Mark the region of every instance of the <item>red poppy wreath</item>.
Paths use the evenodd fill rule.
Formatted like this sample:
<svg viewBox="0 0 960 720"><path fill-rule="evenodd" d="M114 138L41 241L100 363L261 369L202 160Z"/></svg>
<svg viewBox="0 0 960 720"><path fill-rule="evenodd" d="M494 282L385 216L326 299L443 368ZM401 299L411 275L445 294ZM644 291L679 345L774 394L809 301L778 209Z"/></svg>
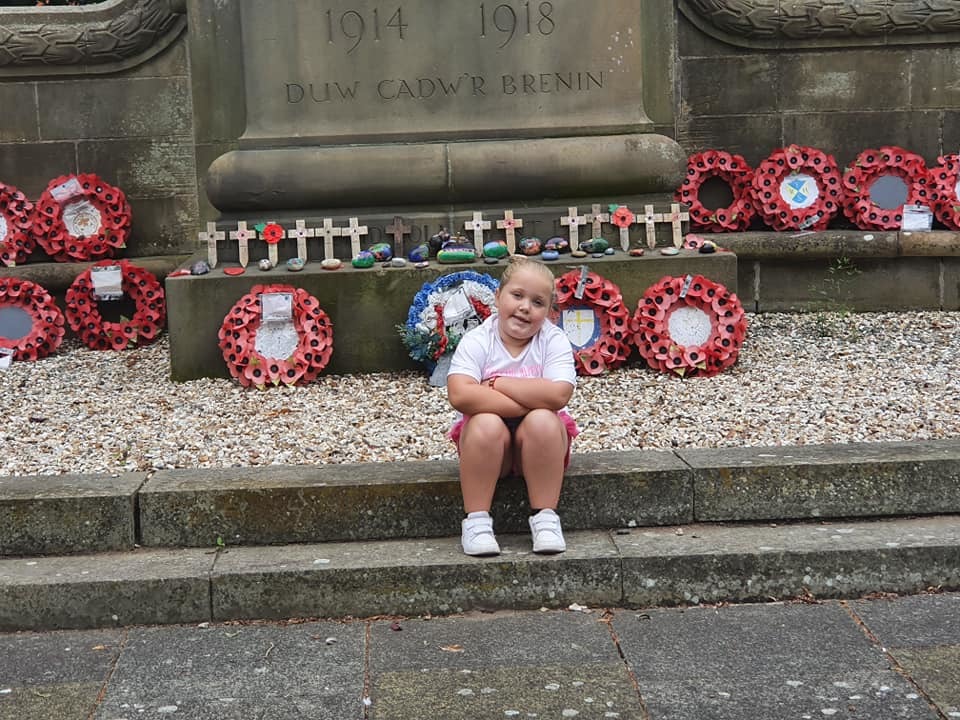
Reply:
<svg viewBox="0 0 960 720"><path fill-rule="evenodd" d="M573 347L577 371L581 375L597 375L621 365L629 356L632 350L629 341L629 311L623 301L620 288L612 282L595 273L582 270L573 270L556 279L557 301L557 310L553 319L565 332Z"/></svg>
<svg viewBox="0 0 960 720"><path fill-rule="evenodd" d="M63 315L46 289L35 283L15 277L0 278L0 312L10 316L4 324L14 329L6 330L10 335L0 334L0 347L13 351L13 359L29 361L40 359L49 355L60 346L65 332Z"/></svg>
<svg viewBox="0 0 960 720"><path fill-rule="evenodd" d="M951 230L960 230L960 193L958 189L960 185L960 154L943 155L938 158L938 166L930 170L931 186L930 191L933 210L938 220Z"/></svg>
<svg viewBox="0 0 960 720"><path fill-rule="evenodd" d="M303 289L279 285L256 285L233 306L224 319L218 334L219 345L231 376L245 387L253 386L263 390L269 385L303 385L313 381L329 362L333 347L333 332L331 320L320 306L318 300ZM264 294L289 294L291 298L291 314L293 334L289 333L289 325L285 323L274 332L267 333L263 326L262 317L263 313L262 298Z"/></svg>
<svg viewBox="0 0 960 720"><path fill-rule="evenodd" d="M131 319L122 318L119 322L105 321L101 315L90 268L78 275L66 292L66 312L69 326L89 348L97 350L122 350L151 343L158 337L165 321L165 309L164 292L155 276L147 270L124 260L103 260L96 263L94 267L120 266L121 288L124 294L132 299L136 309Z"/></svg>
<svg viewBox="0 0 960 720"><path fill-rule="evenodd" d="M843 208L845 214L856 227L865 230L889 230L898 229L902 226L904 204L928 204L930 200L929 193L930 176L922 157L897 146L886 146L878 149L869 149L862 152L844 173L843 182L846 193L846 201ZM891 207L881 207L872 196L878 182L883 182L885 178L893 178L893 182L902 186L903 201Z"/></svg>
<svg viewBox="0 0 960 720"><path fill-rule="evenodd" d="M715 150L709 150L689 156L687 164L687 174L681 186L674 192L674 199L689 206L690 219L696 229L714 232L733 232L745 230L750 224L755 214L752 188L753 170L742 156ZM727 185L732 194L732 202L727 206L714 209L707 208L700 199L700 191L703 183L716 177Z"/></svg>
<svg viewBox="0 0 960 720"><path fill-rule="evenodd" d="M745 336L747 324L742 306L737 297L724 286L701 276L688 275L684 277L664 277L644 293L630 322L633 340L641 355L651 367L683 377L698 375L708 376L716 374L735 364Z"/></svg>
<svg viewBox="0 0 960 720"><path fill-rule="evenodd" d="M33 221L33 205L22 192L12 186L0 183L0 263L10 267L24 262L35 247L35 240L32 233Z"/></svg>
<svg viewBox="0 0 960 720"><path fill-rule="evenodd" d="M131 224L131 209L122 190L106 183L94 174L60 176L51 181L36 204L34 230L37 242L52 259L58 262L85 261L113 257L116 249L125 248Z"/></svg>
<svg viewBox="0 0 960 720"><path fill-rule="evenodd" d="M823 231L840 210L843 196L842 177L833 157L817 149L805 146L792 145L775 151L756 168L752 182L756 211L767 225L778 231L811 229Z"/></svg>

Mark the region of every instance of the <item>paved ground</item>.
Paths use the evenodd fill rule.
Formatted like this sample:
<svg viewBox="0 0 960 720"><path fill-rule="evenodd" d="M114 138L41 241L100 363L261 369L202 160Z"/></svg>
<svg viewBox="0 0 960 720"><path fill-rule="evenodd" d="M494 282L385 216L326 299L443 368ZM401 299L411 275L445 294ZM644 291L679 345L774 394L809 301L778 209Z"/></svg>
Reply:
<svg viewBox="0 0 960 720"><path fill-rule="evenodd" d="M666 720L757 720L847 718L871 720L960 718L960 593L859 601L702 607L683 609L561 611L478 614L457 617L341 622L324 621L151 627L0 635L0 719L20 720L182 718L203 720L386 719L603 718Z"/></svg>

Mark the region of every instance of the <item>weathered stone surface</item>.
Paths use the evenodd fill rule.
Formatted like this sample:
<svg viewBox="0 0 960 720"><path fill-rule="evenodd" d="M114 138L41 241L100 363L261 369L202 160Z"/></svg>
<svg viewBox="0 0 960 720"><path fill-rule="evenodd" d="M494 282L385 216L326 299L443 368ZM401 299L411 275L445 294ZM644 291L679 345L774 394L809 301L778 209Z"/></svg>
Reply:
<svg viewBox="0 0 960 720"><path fill-rule="evenodd" d="M39 138L37 126L36 92L34 83L28 82L17 83L7 82L0 84L0 106L4 107L4 122L0 130L0 142L12 142L37 141ZM9 182L15 184L12 175Z"/></svg>
<svg viewBox="0 0 960 720"><path fill-rule="evenodd" d="M184 137L177 138L163 137L146 140L141 138L130 140L100 140L79 142L77 148L78 165L82 168L88 168L122 189L129 200L144 198L161 198L170 196L197 195L196 172L192 139ZM150 222L142 232L157 233L157 224L152 217ZM192 216L189 225L191 229L196 224ZM140 215L134 215L135 222L141 221Z"/></svg>
<svg viewBox="0 0 960 720"><path fill-rule="evenodd" d="M960 255L960 233L953 231L933 231L931 232L903 232L899 233L900 254L904 256L931 256L945 258L954 258Z"/></svg>
<svg viewBox="0 0 960 720"><path fill-rule="evenodd" d="M12 268L0 267L0 277L19 277L41 285L52 293L64 293L78 275L90 267L91 263L49 263L30 263ZM187 255L166 255L155 257L137 257L134 263L153 273L161 282L165 275L187 260Z"/></svg>
<svg viewBox="0 0 960 720"><path fill-rule="evenodd" d="M955 644L924 648L891 648L890 653L899 665L924 692L937 707L949 717L955 717L960 711L960 645Z"/></svg>
<svg viewBox="0 0 960 720"><path fill-rule="evenodd" d="M702 150L714 148L742 155L751 165L755 166L770 154L772 150L783 145L783 137L782 120L775 114L753 116L749 115L706 117L700 116L695 107L691 107L689 112L683 113L677 119L676 138L683 148ZM790 141L795 141L791 134Z"/></svg>
<svg viewBox="0 0 960 720"><path fill-rule="evenodd" d="M539 556L532 554L529 536L500 536L502 556L465 561L457 538L255 548L233 548L220 554L212 579L213 613L216 620L263 617L318 616L334 617L391 614L453 613L473 609L564 607L574 602L593 605L609 605L618 602L621 591L619 560L606 532L568 532L568 549L562 556Z"/></svg>
<svg viewBox="0 0 960 720"><path fill-rule="evenodd" d="M945 258L941 260L941 265L943 270L942 299L941 297L942 308L946 310L955 310L960 309L960 261L956 258Z"/></svg>
<svg viewBox="0 0 960 720"><path fill-rule="evenodd" d="M63 172L75 170L72 159L75 155L75 144L66 142L34 143L13 142L0 145L0 177L4 178L3 182L14 185L31 198L38 198L46 187L50 180Z"/></svg>
<svg viewBox="0 0 960 720"><path fill-rule="evenodd" d="M960 512L960 443L952 440L771 448L745 448L678 451L678 455L693 468L697 521L734 521L768 519L845 517Z"/></svg>
<svg viewBox="0 0 960 720"><path fill-rule="evenodd" d="M203 550L158 550L62 557L0 560L0 631L68 629L145 624L194 622L209 619L209 574L215 555Z"/></svg>
<svg viewBox="0 0 960 720"><path fill-rule="evenodd" d="M880 50L866 50L855 53L841 51L803 54L785 53L777 55L780 83L778 87L779 107L780 111L835 111L855 108L859 110L899 109L901 98L909 96L910 68L911 55L908 51L887 48Z"/></svg>
<svg viewBox="0 0 960 720"><path fill-rule="evenodd" d="M814 596L818 598L850 598L873 592L915 593L941 583L946 589L960 586L960 570L955 561L960 538L960 523L955 516L824 525L789 525L780 527L699 525L686 527L682 536L666 528L637 530L613 538L623 558L624 602L630 606L762 601Z"/></svg>
<svg viewBox="0 0 960 720"><path fill-rule="evenodd" d="M117 477L101 475L68 475L48 477L14 477L0 478L0 555L67 553L131 549L136 541L135 494L147 476L143 473L128 473Z"/></svg>
<svg viewBox="0 0 960 720"><path fill-rule="evenodd" d="M874 257L895 257L898 253L898 232L873 232L842 230L827 230L818 232L782 233L767 231L723 234L717 238L721 244L745 260L810 260L822 258L836 258L842 256L849 258Z"/></svg>
<svg viewBox="0 0 960 720"><path fill-rule="evenodd" d="M153 476L140 494L140 527L144 546L212 546L219 536L228 545L270 544L457 535L462 514L462 502L456 462L435 462L160 471ZM561 509L565 528L573 530L691 522L693 514L692 480L688 468L671 453L651 451L575 455L566 476ZM494 505L499 532L526 532L529 507L523 482L510 477L499 483Z"/></svg>
<svg viewBox="0 0 960 720"><path fill-rule="evenodd" d="M690 58L682 64L685 93L695 102L698 114L715 116L737 114L745 107L751 108L753 113L759 114L770 113L777 109L778 94L770 91L772 87L780 87L782 83L779 74L781 72L774 55L743 55L732 57Z"/></svg>
<svg viewBox="0 0 960 720"><path fill-rule="evenodd" d="M926 594L898 599L896 603L861 600L851 603L851 609L873 635L885 646L900 648L919 648L946 645L960 645L960 596L948 594Z"/></svg>

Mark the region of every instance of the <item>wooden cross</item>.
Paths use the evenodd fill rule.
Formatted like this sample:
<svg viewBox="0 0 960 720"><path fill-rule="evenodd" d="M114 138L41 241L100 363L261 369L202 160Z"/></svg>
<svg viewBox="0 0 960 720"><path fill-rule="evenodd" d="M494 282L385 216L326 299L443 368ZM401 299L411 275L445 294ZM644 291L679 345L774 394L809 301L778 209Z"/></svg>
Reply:
<svg viewBox="0 0 960 720"><path fill-rule="evenodd" d="M278 263L278 251L276 243L267 243L268 249L268 258L272 266L276 267ZM280 238L282 239L287 237L286 231L281 228L281 233ZM270 224L279 225L271 222Z"/></svg>
<svg viewBox="0 0 960 720"><path fill-rule="evenodd" d="M598 204L593 204L591 213L585 216L586 221L592 224L592 237L597 238L602 237L602 223L610 221L610 214L602 212L602 206Z"/></svg>
<svg viewBox="0 0 960 720"><path fill-rule="evenodd" d="M393 224L385 228L386 232L394 237L394 252L397 257L402 257L404 254L404 236L412 232L412 227L404 225L402 216L395 216L393 219Z"/></svg>
<svg viewBox="0 0 960 720"><path fill-rule="evenodd" d="M673 243L676 248L682 248L683 241L682 222L689 222L689 213L685 211L681 211L679 204L673 203L669 215L663 215L661 219L665 222L669 221L672 225Z"/></svg>
<svg viewBox="0 0 960 720"><path fill-rule="evenodd" d="M207 231L199 233L199 240L207 244L208 258L208 264L211 269L215 268L218 263L218 253L217 242L226 239L226 233L222 231L217 231L217 227L215 222L207 222Z"/></svg>
<svg viewBox="0 0 960 720"><path fill-rule="evenodd" d="M644 209L645 213L644 217L644 221L646 228L646 237L648 248L653 249L656 247L656 238L655 223L664 221L663 214L655 213L653 205L645 205Z"/></svg>
<svg viewBox="0 0 960 720"><path fill-rule="evenodd" d="M351 249L352 257L356 257L361 251L360 237L368 233L368 226L359 226L357 217L353 217L349 219L349 227L342 229L342 234L351 237Z"/></svg>
<svg viewBox="0 0 960 720"><path fill-rule="evenodd" d="M240 266L245 268L249 263L248 244L249 240L256 237L256 231L248 228L246 221L238 221L236 230L229 233L229 238L238 241L238 258Z"/></svg>
<svg viewBox="0 0 960 720"><path fill-rule="evenodd" d="M288 231L288 237L297 239L297 247L298 257L306 263L307 261L307 238L311 238L316 236L316 231L312 228L306 228L306 224L303 219L296 220L295 227Z"/></svg>
<svg viewBox="0 0 960 720"><path fill-rule="evenodd" d="M334 227L332 218L324 218L322 228L318 228L314 230L315 236L323 239L324 243L324 259L329 260L335 258L333 237L339 237L344 235L344 228Z"/></svg>
<svg viewBox="0 0 960 720"><path fill-rule="evenodd" d="M569 226L569 239L571 252L579 249L579 226L586 225L587 221L586 217L578 214L578 207L568 207L568 215L560 218L561 226Z"/></svg>
<svg viewBox="0 0 960 720"><path fill-rule="evenodd" d="M507 247L510 254L516 254L516 245L515 230L523 227L523 219L514 219L514 214L512 210L505 210L503 219L497 221L497 228L505 230Z"/></svg>
<svg viewBox="0 0 960 720"><path fill-rule="evenodd" d="M484 241L483 234L485 230L491 229L491 222L482 219L482 212L473 212L473 220L469 221L464 224L465 229L474 233L474 243L477 254L482 257Z"/></svg>

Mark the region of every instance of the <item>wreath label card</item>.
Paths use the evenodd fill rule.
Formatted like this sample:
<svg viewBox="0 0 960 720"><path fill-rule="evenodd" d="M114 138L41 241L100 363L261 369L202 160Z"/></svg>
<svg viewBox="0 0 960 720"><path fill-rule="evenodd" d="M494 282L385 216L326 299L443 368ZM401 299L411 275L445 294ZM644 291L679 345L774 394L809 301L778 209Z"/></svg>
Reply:
<svg viewBox="0 0 960 720"><path fill-rule="evenodd" d="M261 296L261 315L262 321L266 323L277 322L291 322L293 315L293 299L291 293L263 293Z"/></svg>
<svg viewBox="0 0 960 720"><path fill-rule="evenodd" d="M119 300L123 297L122 282L122 273L120 265L109 265L107 266L97 266L91 268L91 278L93 286L93 295L96 300L101 301Z"/></svg>
<svg viewBox="0 0 960 720"><path fill-rule="evenodd" d="M5 370L10 367L13 359L14 352L13 348L0 347L0 370Z"/></svg>
<svg viewBox="0 0 960 720"><path fill-rule="evenodd" d="M443 315L444 323L448 328L454 326L462 324L476 315L476 311L472 304L463 287L460 287L447 298L443 308Z"/></svg>
<svg viewBox="0 0 960 720"><path fill-rule="evenodd" d="M591 307L581 306L562 310L560 317L560 324L571 344L578 350L591 346L599 339L601 324L598 320L596 313Z"/></svg>
<svg viewBox="0 0 960 720"><path fill-rule="evenodd" d="M932 228L933 218L933 214L930 208L920 204L913 205L905 205L903 209L902 230L907 231L930 231Z"/></svg>
<svg viewBox="0 0 960 720"><path fill-rule="evenodd" d="M75 176L65 182L50 189L50 193L57 202L61 204L74 197L82 193L82 187L79 181Z"/></svg>

